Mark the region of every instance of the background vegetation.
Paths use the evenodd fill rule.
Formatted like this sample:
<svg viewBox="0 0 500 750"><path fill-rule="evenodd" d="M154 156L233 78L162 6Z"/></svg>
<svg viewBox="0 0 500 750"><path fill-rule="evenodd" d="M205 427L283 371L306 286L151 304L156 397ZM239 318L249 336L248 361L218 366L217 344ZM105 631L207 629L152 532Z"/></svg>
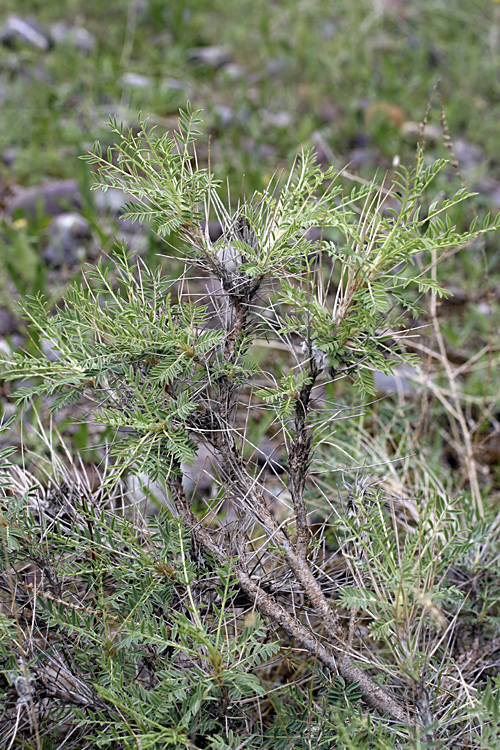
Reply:
<svg viewBox="0 0 500 750"><path fill-rule="evenodd" d="M367 747L500 747L498 672L499 453L498 386L499 314L498 233L468 236L473 221L499 209L500 189L498 150L500 7L496 2L379 1L193 2L26 3L5 1L1 12L36 19L47 46L36 47L4 31L0 53L2 236L0 267L0 331L7 360L20 349L55 360L54 334L21 318L16 302L20 295L44 293L49 312L69 305L60 301L72 279L80 280L82 262L102 259L106 268L116 236L128 242L132 253L163 280L183 278L184 236L168 245L148 229L121 217L125 200L121 192L90 193L90 166L78 160L98 137L104 149L117 138L104 124L111 114L137 134L137 111L163 132L172 128L187 99L205 111L197 159L226 182L234 201L264 189L277 169L288 175L298 150L312 147L322 169L344 170L340 183L347 193L376 177L383 190L393 182L399 164L414 166L418 141L424 148L425 164L448 157L420 210L464 187L478 195L447 209L457 233L449 248L416 258L432 283L452 292L438 300L423 287L408 298L422 309L417 318L403 317L398 322L413 335L403 343L412 361L386 373L372 363L370 379L344 380L325 394L350 414L315 451L314 481L306 495L321 586L337 601L350 655L405 703L408 723L367 706L367 693L306 657L273 618L260 617L253 599L243 600L231 558L206 560L172 515L149 513L165 500L147 478L155 475L147 465L135 484L128 472L103 465L114 431L90 417L90 403L62 400L53 416L41 379L25 383L36 395L21 412L3 383L4 418L14 423L2 432L5 461L12 445L17 451L4 468L2 610L4 707L0 727L8 747ZM274 420L262 403L246 422L242 452L250 467L256 445L277 473L290 471ZM216 529L223 484L215 459L204 454L192 479L193 511ZM285 351L263 347L252 350L254 364L281 377L290 365ZM299 590L291 597L314 632L318 627ZM193 293L205 289L206 277L189 281ZM214 239L221 230L220 213L209 228ZM267 399L280 412L284 396ZM199 471L213 463L209 479ZM321 237L336 241L330 227ZM114 284L117 263L108 266Z"/></svg>

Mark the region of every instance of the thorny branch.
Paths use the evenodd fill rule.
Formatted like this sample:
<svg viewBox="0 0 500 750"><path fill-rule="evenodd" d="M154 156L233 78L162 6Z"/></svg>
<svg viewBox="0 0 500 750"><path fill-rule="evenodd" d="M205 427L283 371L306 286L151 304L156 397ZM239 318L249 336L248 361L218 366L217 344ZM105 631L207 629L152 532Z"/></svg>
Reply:
<svg viewBox="0 0 500 750"><path fill-rule="evenodd" d="M43 305L26 304L27 318L60 350L54 363L26 354L5 360L9 379L26 378L41 382L20 395L20 403L35 395L57 397L58 409L84 395L100 410L101 421L125 437L111 446L122 476L133 466L152 480L166 481L168 509L180 519L201 551L227 569L255 608L322 664L359 688L367 704L400 724L415 724L417 734L434 723L428 691L434 677L408 670L406 643L399 645L403 658L391 646L395 611L398 629L402 589L398 577L403 552L384 555L387 536L385 524L372 559L353 543L353 571L373 573L374 596L359 608L374 621L382 611L380 639L400 665L392 673L407 697L379 684L375 657L358 667L352 645L357 634L366 655L370 645L356 628L355 615L363 587L345 588L338 603L331 597L341 588L328 569L335 555L318 556L321 534L309 527L305 488L314 482L328 504L331 500L311 471L316 436L312 428L313 392L323 371L333 379L358 369L359 387L369 394L373 370L391 371L392 361L376 326L395 304L419 312L405 293L410 278L395 269L404 269L417 253L455 248L500 226L500 220L460 233L439 216L468 197L462 190L422 219L418 218L421 196L445 163L428 166L420 149L414 170L399 169L390 191L373 183L349 196L329 184L334 172L323 173L311 152L302 154L284 185L273 177L267 188L232 212L221 199L209 169L200 169L191 148L198 115L188 110L174 139L143 132L136 136L114 122L111 129L122 143L116 163L103 157L99 146L87 161L97 165L100 185L125 190L139 202L128 207L127 218L152 221L161 237L173 234L186 244L186 271L200 266L213 280L211 305L193 303L191 293L165 294L179 279L157 279L131 261L125 246L116 254L120 293L99 265L93 274L100 292L74 290L68 305L49 312ZM279 365L272 369L260 396L279 422L288 447L279 494L289 512L278 516L276 500L245 450L251 443L242 427L240 390L257 369L242 361L256 337L255 322L260 317L264 336L288 347L296 365L283 376ZM196 440L212 451L221 485L220 500L236 507L237 524L225 519L220 530L196 516L182 485L182 461L194 462ZM32 589L76 618L88 609L85 595L80 606L60 600L48 570L43 593L31 581L16 590L17 598ZM387 599L377 579L386 560L395 565L396 599ZM92 565L98 562L99 548L87 510L78 522L85 531ZM341 242L322 239L311 245L306 233L319 227L339 233ZM255 299L265 284L273 285L271 311ZM419 292L438 289L435 277L416 276ZM421 569L414 581L408 573L408 599L419 597ZM19 682L17 710L26 700L30 686L27 675ZM223 236L212 242L208 226L214 211ZM82 700L99 708L97 698L81 685ZM348 530L350 518L337 514L341 534ZM69 531L76 521L69 502L66 512ZM447 732L451 713L440 708ZM351 617L347 635L342 624L350 608ZM463 553L465 543L453 550L453 561ZM97 584L102 585L102 571L95 564ZM104 618L105 609L94 606L91 611ZM200 222L200 207L205 206L205 227ZM477 510L481 499L471 482ZM106 636L114 615L106 614ZM321 425L328 428L336 417L327 417ZM434 654L446 636L435 639ZM316 261L327 256L328 269ZM245 405L248 418L254 402ZM127 541L125 561L131 563ZM61 523L59 510L52 521ZM443 681L432 692L437 697ZM395 209L388 200L397 197ZM349 574L359 585L361 577Z"/></svg>
<svg viewBox="0 0 500 750"><path fill-rule="evenodd" d="M382 713L387 713L397 722L406 723L408 719L407 713L385 689L378 685L344 653L344 641L338 615L328 603L303 557L299 556L285 534L274 528L275 534L284 545L286 560L302 585L305 593L316 611L325 621L323 639L307 628L281 605L274 596L263 589L256 580L251 577L245 565L244 553L234 560L236 550L225 548L198 521L189 508L179 477L172 477L168 482L168 489L180 515L200 546L222 564L233 558L232 569L239 585L262 615L270 618L301 646L336 674L337 670L348 683L359 683L359 687L367 703ZM266 522L276 526L270 514L266 512ZM325 644L324 640L329 636L331 640ZM244 550L240 544L240 553Z"/></svg>
<svg viewBox="0 0 500 750"><path fill-rule="evenodd" d="M288 458L289 480L289 488L293 503L296 517L297 551L299 555L306 556L308 537L307 511L304 496L305 486L310 463L313 438L307 427L307 419L312 391L316 378L319 373L312 358L309 362L310 379L301 389L296 400L294 427L294 436Z"/></svg>
<svg viewBox="0 0 500 750"><path fill-rule="evenodd" d="M199 545L221 563L233 560L233 570L240 586L261 614L272 619L291 637L334 672L339 672L348 683L358 683L367 703L382 713L387 713L396 721L404 723L409 719L407 713L385 689L376 684L366 672L357 667L345 651L346 640L338 613L324 594L307 560L307 548L309 533L304 492L311 459L313 437L307 423L312 391L320 371L312 355L308 362L309 377L297 395L295 405L294 434L288 458L289 487L295 512L297 542L293 543L284 527L279 524L268 506L262 489L250 472L233 436L228 420L234 405L231 401L236 390L228 375L218 379L217 392L203 411L197 411L190 421L189 427L196 437L212 447L217 456L220 469L231 490L233 500L241 517L254 522L245 525L250 529L256 521L264 530L270 543L281 549L286 562L324 627L321 637L306 627L253 578L247 570L245 548L250 540L242 538L242 527L233 543L229 534L216 540L192 513L182 488L180 467L166 484L179 513ZM245 282L244 274L239 274L239 288L247 290L237 295L232 291L227 294L234 324L228 329L223 348L223 361L236 362L238 355L238 342L244 339L250 319L249 306L259 286ZM226 280L226 271L212 259L218 279ZM234 283L223 286L234 291Z"/></svg>

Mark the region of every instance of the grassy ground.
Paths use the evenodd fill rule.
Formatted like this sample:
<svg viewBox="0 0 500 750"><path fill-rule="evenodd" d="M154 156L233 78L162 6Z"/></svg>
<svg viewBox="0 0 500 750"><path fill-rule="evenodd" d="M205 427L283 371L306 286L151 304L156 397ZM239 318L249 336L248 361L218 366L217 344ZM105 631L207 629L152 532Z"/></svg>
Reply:
<svg viewBox="0 0 500 750"><path fill-rule="evenodd" d="M47 29L58 21L76 22L94 35L97 44L87 56L65 43L43 53L22 45L15 51L1 47L0 67L4 89L0 149L19 148L19 155L5 177L30 185L46 177L74 176L76 156L97 137L108 114L116 112L133 124L140 109L159 121L174 116L187 97L208 114L208 129L212 130L213 165L231 174L245 172L252 188L261 186L267 171L286 161L319 130L342 167L353 159L366 172L389 167L396 153L404 160L411 158L416 138L408 124L422 120L432 88L439 81L452 138L465 139L485 152L475 160L478 172L499 179L500 167L496 150L500 84L498 80L500 7L490 0L406 3L393 0L338 2L289 0L283 4L258 1L167 3L156 0L141 2L38 3L5 1L4 17L9 10L34 17ZM227 62L218 68L193 58L193 49L213 45L227 47ZM147 76L151 81L143 88L133 88L125 74ZM439 107L430 117L439 126Z"/></svg>
<svg viewBox="0 0 500 750"><path fill-rule="evenodd" d="M80 275L80 264L53 268L42 259L50 236L50 217L40 213L26 218L9 212L10 193L51 180L77 180L91 232L90 261L109 249L120 225L91 199L89 167L78 159L97 138L105 145L111 142L105 123L110 114L134 127L139 110L161 129L169 129L186 100L204 111L204 138L198 155L227 183L233 197L241 194L243 174L246 193L262 189L276 169L288 170L300 147L315 146L321 166L346 167L345 186L377 174L391 176L398 161L412 165L417 143L424 136L427 158L446 157L451 161L435 185L435 195L456 190L463 183L479 194L454 212L453 219L462 228L500 206L500 160L498 154L500 31L500 4L489 0L416 1L392 0L289 0L271 3L267 0L162 1L46 2L4 0L0 25L10 12L35 18L47 32L60 20L88 30L96 42L86 55L67 42L40 51L25 45L0 46L0 181L5 205L0 248L0 306L14 321L4 339L4 346L43 346L41 339L29 340L15 307L17 295L41 290L56 303L71 277ZM402 502L393 513L396 545L402 517L428 502L436 487L460 520L460 536L483 515L490 525L483 544L475 527L484 557L457 563L464 591L474 591L459 627L450 623L448 656L463 666L467 697L498 675L498 599L496 583L499 544L496 517L500 507L500 454L499 365L500 285L498 236L491 234L485 240L457 250L439 264L435 275L455 296L438 304L425 297L413 350L421 356L422 369L404 374L403 384L381 384L377 402L337 429L335 451L317 455L318 461L365 464L384 490ZM71 410L63 413L59 427L73 447L88 450L88 424L73 426ZM166 247L143 233L141 249L149 263L174 263L156 258ZM249 421L250 443L273 438L267 421ZM453 527L448 517L432 531L437 548ZM330 498L338 489L327 475L317 480ZM459 722L460 695L457 691L454 711L440 724ZM39 437L27 434L28 448L47 451ZM373 557L374 580L383 575L383 557ZM422 612L414 606L412 625L418 630ZM339 388L326 394L339 401L346 394ZM484 740L482 747L499 748L496 738ZM327 538L327 549L336 551L339 540ZM453 747L452 730L443 739ZM426 266L436 258L423 258Z"/></svg>
<svg viewBox="0 0 500 750"><path fill-rule="evenodd" d="M109 249L116 226L105 222L88 198L89 168L77 159L98 138L110 142L105 123L110 113L132 126L140 110L161 128L169 127L187 98L203 111L212 169L228 182L233 196L241 193L241 174L248 193L262 188L275 170L288 167L300 146L315 146L322 164L346 167L351 174L367 177L393 169L394 158L411 165L421 122L427 110L426 147L429 158L450 155L445 135L450 135L460 171L450 166L436 189L453 189L464 179L469 189L479 190L475 208L468 203L455 217L460 226L500 204L500 163L497 152L499 109L500 6L491 0L402 2L394 0L336 2L293 0L282 3L245 0L183 3L154 0L139 2L36 3L5 0L2 19L12 12L35 18L46 32L61 20L92 33L96 45L86 55L69 43L60 43L43 52L24 45L0 46L0 86L4 98L0 112L0 150L8 164L0 162L0 173L6 201L11 190L53 179L77 178L94 232L94 252ZM439 275L457 296L447 308L442 330L452 357L461 364L492 342L490 333L498 327L498 238L492 237L485 246L469 247L441 265ZM56 299L71 272L47 270L41 258L50 220L40 215L26 226L7 220L0 285L5 306L11 308L14 293L41 289ZM464 368L464 383L473 397L498 391L492 359L487 365ZM203 52L215 46L216 62L203 61ZM151 263L159 246L148 239ZM441 100L449 132L443 134ZM430 98L437 83L439 94Z"/></svg>

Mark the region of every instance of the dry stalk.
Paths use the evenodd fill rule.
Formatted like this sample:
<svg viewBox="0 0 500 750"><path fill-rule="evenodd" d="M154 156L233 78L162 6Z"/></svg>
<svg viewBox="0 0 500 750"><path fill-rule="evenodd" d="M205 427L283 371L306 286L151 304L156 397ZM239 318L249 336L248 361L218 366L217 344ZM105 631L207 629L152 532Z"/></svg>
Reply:
<svg viewBox="0 0 500 750"><path fill-rule="evenodd" d="M309 382L301 389L296 402L293 438L288 461L289 488L295 514L297 541L293 542L286 529L275 517L269 508L262 489L250 472L236 443L227 417L231 410L230 399L234 389L229 378L220 379L216 386L217 392L203 412L197 411L190 423L190 428L195 435L213 448L217 455L220 469L238 511L239 523L236 537L225 534L217 538L202 525L191 511L183 490L180 478L173 476L168 480L168 489L179 514L199 545L220 563L232 561L232 569L240 586L261 614L271 619L301 646L331 670L340 673L349 684L358 683L367 703L381 713L389 714L396 722L405 723L410 719L408 713L388 691L376 684L368 674L352 662L338 612L324 594L307 558L307 544L309 533L304 496L304 491L311 459L312 437L307 422L311 393L318 372L311 358ZM244 529L252 528L256 523L263 529L270 545L278 548L297 583L312 606L323 626L321 637L288 611L247 569L245 548L252 540L244 535ZM242 323L247 315L236 310L236 320ZM225 349L229 357L235 356L231 345ZM238 327L238 336L245 336L244 328ZM231 342L235 339L231 330L228 335Z"/></svg>
<svg viewBox="0 0 500 750"><path fill-rule="evenodd" d="M309 533L307 519L307 511L304 496L304 492L311 458L312 436L306 425L312 390L318 374L312 356L309 363L310 381L302 388L296 401L294 427L295 432L289 452L288 460L289 472L289 488L295 510L297 542L296 547L298 556L305 557L309 538Z"/></svg>
<svg viewBox="0 0 500 750"><path fill-rule="evenodd" d="M238 528L235 534L215 534L199 521L191 510L182 486L181 467L177 466L167 482L167 488L178 514L200 547L223 565L230 561L239 586L262 615L271 619L289 636L334 673L339 673L349 684L357 683L368 705L399 723L415 720L390 692L376 683L367 671L354 664L349 653L350 647L337 610L323 591L308 558L309 528L304 494L312 458L313 435L308 422L312 391L322 367L316 363L312 343L308 342L308 376L295 399L293 429L287 461L288 486L295 518L295 542L284 524L277 519L269 507L264 490L251 472L236 441L233 424L238 389L230 374L225 373L212 382L202 408L198 408L188 420L188 429L196 439L211 447L217 457L218 469L225 483L226 490L237 510ZM298 588L309 602L322 625L321 635L304 624L284 606L257 575L249 570L247 549L253 545L250 531L256 524L263 530L267 542L263 546L268 554L278 554L285 562ZM251 304L259 289L260 281L235 272L212 254L208 266L224 288L229 313L226 334L222 344L223 362L236 365L247 345Z"/></svg>
<svg viewBox="0 0 500 750"><path fill-rule="evenodd" d="M200 546L220 563L225 563L229 560L233 560L232 569L240 587L251 600L256 608L263 616L268 617L307 651L335 673L339 672L349 685L357 682L365 700L370 706L383 714L389 714L394 721L407 724L409 717L407 711L383 688L371 679L367 673L354 664L346 653L338 614L327 601L305 559L297 554L293 546L282 532L276 531L276 536L284 543L286 560L303 586L306 595L316 611L323 618L325 625L322 636L332 639L326 643L312 630L307 628L281 605L273 595L264 590L256 580L250 576L244 562L241 558L234 560L235 549L224 548L196 518L189 507L182 488L182 481L177 477L172 477L168 483L168 489L182 519ZM270 523L275 527L275 522L267 511L265 524ZM252 498L257 499L254 493Z"/></svg>
<svg viewBox="0 0 500 750"><path fill-rule="evenodd" d="M441 360L448 380L454 407L453 412L449 411L450 416L454 417L459 424L463 440L465 467L469 481L472 498L478 519L484 517L484 509L479 484L473 443L463 410L454 374L447 355L446 348L440 327L437 311L437 301L435 295L430 295L430 313L434 331L441 356ZM437 258L436 251L433 249L433 260L432 277L436 280L436 262Z"/></svg>

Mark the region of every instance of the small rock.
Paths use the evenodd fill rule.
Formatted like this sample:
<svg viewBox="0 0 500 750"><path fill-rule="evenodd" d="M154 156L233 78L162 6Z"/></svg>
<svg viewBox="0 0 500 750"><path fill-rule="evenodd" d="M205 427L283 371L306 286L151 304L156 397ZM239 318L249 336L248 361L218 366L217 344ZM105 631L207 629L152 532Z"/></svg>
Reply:
<svg viewBox="0 0 500 750"><path fill-rule="evenodd" d="M339 24L331 20L326 20L322 28L322 34L324 39L329 40L333 39L337 33L339 29Z"/></svg>
<svg viewBox="0 0 500 750"><path fill-rule="evenodd" d="M18 323L10 311L0 306L0 336L4 337L10 335L15 332L18 328Z"/></svg>
<svg viewBox="0 0 500 750"><path fill-rule="evenodd" d="M11 215L18 212L30 216L36 216L40 210L44 215L55 216L67 211L68 207L75 208L80 208L82 204L80 192L75 180L62 180L60 181L49 181L31 188L14 188L13 193L6 205L6 212Z"/></svg>
<svg viewBox="0 0 500 750"><path fill-rule="evenodd" d="M234 122L234 111L232 107L224 105L219 105L214 108L214 113L217 120L221 126L226 127L230 125Z"/></svg>
<svg viewBox="0 0 500 750"><path fill-rule="evenodd" d="M285 473L285 470L282 459L276 447L268 441L264 441L257 447L256 447L252 457L256 462L260 469L276 476Z"/></svg>
<svg viewBox="0 0 500 750"><path fill-rule="evenodd" d="M151 10L151 0L132 0L130 3L139 21L146 21L149 17Z"/></svg>
<svg viewBox="0 0 500 750"><path fill-rule="evenodd" d="M139 510L143 515L156 516L164 505L171 511L172 515L177 516L176 511L168 496L159 483L153 481L143 473L139 473L137 476L131 475L127 478L128 500L133 508Z"/></svg>
<svg viewBox="0 0 500 750"><path fill-rule="evenodd" d="M411 375L416 375L416 371L409 365L402 365L395 368L393 374L388 374L378 371L374 371L374 381L376 389L381 393L390 394L408 395L412 393L415 388L410 379Z"/></svg>
<svg viewBox="0 0 500 750"><path fill-rule="evenodd" d="M328 229L326 232L324 228L312 227L302 231L302 236L306 239L313 244L317 243L326 239L328 239Z"/></svg>
<svg viewBox="0 0 500 750"><path fill-rule="evenodd" d="M444 301L445 304L451 306L458 306L466 304L470 298L469 294L461 287L451 284L446 284L443 288L447 290L450 294Z"/></svg>
<svg viewBox="0 0 500 750"><path fill-rule="evenodd" d="M45 52L50 48L50 40L41 27L35 20L15 15L10 15L0 30L0 42L7 46L13 46L17 44L25 44Z"/></svg>
<svg viewBox="0 0 500 750"><path fill-rule="evenodd" d="M223 70L223 74L232 81L238 81L245 78L246 72L244 68L240 65L234 62L230 62L224 66Z"/></svg>
<svg viewBox="0 0 500 750"><path fill-rule="evenodd" d="M232 54L230 48L226 46L208 46L204 47L199 47L191 49L188 53L188 60L191 62L200 63L214 69L218 69L228 64L232 61Z"/></svg>
<svg viewBox="0 0 500 750"><path fill-rule="evenodd" d="M259 161L272 161L276 159L277 150L275 146L271 144L261 143L258 147L258 157Z"/></svg>
<svg viewBox="0 0 500 750"><path fill-rule="evenodd" d="M205 497L210 495L214 478L213 474L212 463L213 459L208 447L201 443L198 447L198 451L195 465L191 466L187 464L183 464L183 485L186 496L190 499L193 495Z"/></svg>
<svg viewBox="0 0 500 750"><path fill-rule="evenodd" d="M265 66L265 69L268 75L272 77L280 75L288 70L289 66L289 61L284 57L276 57L268 60Z"/></svg>
<svg viewBox="0 0 500 750"><path fill-rule="evenodd" d="M131 72L125 73L122 77L122 84L127 87L141 89L149 88L153 86L153 81L150 77L143 75Z"/></svg>
<svg viewBox="0 0 500 750"><path fill-rule="evenodd" d="M51 339L47 338L40 338L40 346L41 350L44 355L50 362L54 362L58 360L61 356L61 352L54 347L56 342Z"/></svg>
<svg viewBox="0 0 500 750"><path fill-rule="evenodd" d="M91 236L91 231L89 222L79 214L73 213L67 213L53 218L48 229L50 240L43 253L44 260L47 264L59 267L63 265L72 266L86 258L86 245Z"/></svg>
<svg viewBox="0 0 500 750"><path fill-rule="evenodd" d="M21 70L21 74L26 81L36 81L44 85L53 87L55 83L55 79L54 76L44 64L37 63L37 65L23 66Z"/></svg>
<svg viewBox="0 0 500 750"><path fill-rule="evenodd" d="M79 51L85 54L90 54L96 45L96 39L91 33L84 28L80 27L74 27L64 22L59 22L51 25L50 33L52 41L56 44L69 44Z"/></svg>
<svg viewBox="0 0 500 750"><path fill-rule="evenodd" d="M500 182L493 179L489 177L483 177L475 188L478 192L491 200L494 205L500 206Z"/></svg>
<svg viewBox="0 0 500 750"><path fill-rule="evenodd" d="M160 33L156 34L150 38L151 45L165 48L171 45L174 40L173 34L169 31L163 31Z"/></svg>
<svg viewBox="0 0 500 750"><path fill-rule="evenodd" d="M223 234L222 226L218 220L214 220L209 222L208 226L210 239L212 242L216 242ZM202 230L205 231L206 223L205 221L202 221Z"/></svg>
<svg viewBox="0 0 500 750"><path fill-rule="evenodd" d="M218 125L225 127L236 124L243 124L248 120L249 116L248 112L241 110L236 110L232 107L225 105L216 105L214 108L215 117Z"/></svg>
<svg viewBox="0 0 500 750"><path fill-rule="evenodd" d="M263 119L264 123L272 126L279 129L288 129L293 123L293 118L290 112L284 111L274 113L263 110L261 114Z"/></svg>
<svg viewBox="0 0 500 750"><path fill-rule="evenodd" d="M2 152L1 158L5 165L9 167L13 166L21 150L19 147L11 147Z"/></svg>
<svg viewBox="0 0 500 750"><path fill-rule="evenodd" d="M120 219L120 227L116 232L115 236L117 241L123 242L127 247L128 252L135 256L142 256L147 253L151 245L151 235L145 232L140 226L138 222L134 224L131 231L127 231L129 228L129 221L127 221L127 227L122 228L123 221Z"/></svg>
<svg viewBox="0 0 500 750"><path fill-rule="evenodd" d="M132 219L124 219L122 216L126 209L126 204L139 202L134 196L128 195L119 189L115 188L110 188L105 192L98 191L94 192L94 199L95 205L98 211L108 214L118 219L121 229L126 232L131 233L136 233L141 230L141 224L137 221L133 222Z"/></svg>
<svg viewBox="0 0 500 750"><path fill-rule="evenodd" d="M271 144L265 143L257 143L253 138L249 138L244 141L243 147L246 153L252 156L256 156L259 161L270 161L276 158L277 148Z"/></svg>
<svg viewBox="0 0 500 750"><path fill-rule="evenodd" d="M103 193L99 190L94 192L94 199L96 207L99 211L108 212L117 215L124 211L125 205L130 198L122 191L116 188L110 188Z"/></svg>
<svg viewBox="0 0 500 750"><path fill-rule="evenodd" d="M324 125L329 125L333 123L338 122L341 118L340 110L336 105L331 102L326 101L321 104L318 108L315 114L319 122Z"/></svg>
<svg viewBox="0 0 500 750"><path fill-rule="evenodd" d="M453 142L453 150L456 158L460 166L467 168L474 168L485 162L485 155L483 149L479 146L464 139L459 139Z"/></svg>
<svg viewBox="0 0 500 750"><path fill-rule="evenodd" d="M401 125L400 132L407 140L416 142L420 139L421 131L421 127L420 123L407 121ZM424 131L424 138L426 142L437 143L442 137L442 131L440 127L427 124Z"/></svg>
<svg viewBox="0 0 500 750"><path fill-rule="evenodd" d="M9 358L13 356L14 351L12 347L6 339L0 338L0 353L4 354ZM4 418L5 416L5 411L4 413Z"/></svg>
<svg viewBox="0 0 500 750"><path fill-rule="evenodd" d="M116 237L131 245L139 255L147 249L145 242L147 242L147 232L144 227L138 221L134 221L130 218L124 218L123 215L126 209L126 204L139 202L134 196L127 195L122 191L116 188L109 188L106 192L94 191L94 201L97 211L107 214L110 218L118 220L119 230ZM143 234L143 240L137 236Z"/></svg>
<svg viewBox="0 0 500 750"><path fill-rule="evenodd" d="M186 82L172 77L167 77L162 80L160 86L161 89L166 90L187 91L191 89L190 85Z"/></svg>
<svg viewBox="0 0 500 750"><path fill-rule="evenodd" d="M368 166L372 167L378 165L378 155L375 149L368 146L360 146L349 151L348 157L349 169L357 169Z"/></svg>

